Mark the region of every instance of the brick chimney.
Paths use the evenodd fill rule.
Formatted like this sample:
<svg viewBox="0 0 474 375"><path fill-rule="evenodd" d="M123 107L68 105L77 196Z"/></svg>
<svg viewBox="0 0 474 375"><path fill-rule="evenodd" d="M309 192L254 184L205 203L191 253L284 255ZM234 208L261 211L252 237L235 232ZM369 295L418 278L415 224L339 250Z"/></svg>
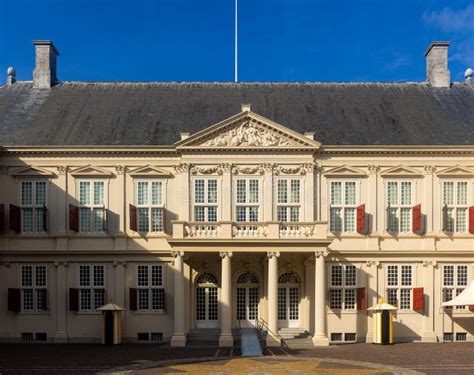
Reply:
<svg viewBox="0 0 474 375"><path fill-rule="evenodd" d="M426 61L426 75L428 83L433 87L437 87L450 88L450 72L448 68L448 47L450 44L450 42L436 41L431 43L425 53Z"/></svg>
<svg viewBox="0 0 474 375"><path fill-rule="evenodd" d="M35 40L33 43L35 47L35 68L33 72L33 88L51 88L57 81L56 67L57 57L59 53L52 41L44 40Z"/></svg>

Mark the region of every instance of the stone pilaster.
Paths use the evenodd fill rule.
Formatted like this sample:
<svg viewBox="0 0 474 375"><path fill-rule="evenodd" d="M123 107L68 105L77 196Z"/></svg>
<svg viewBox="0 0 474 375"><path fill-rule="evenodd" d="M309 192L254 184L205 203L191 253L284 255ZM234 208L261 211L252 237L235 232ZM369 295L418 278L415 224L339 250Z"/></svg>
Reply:
<svg viewBox="0 0 474 375"><path fill-rule="evenodd" d="M280 254L277 252L267 252L268 262L268 305L267 309L268 313L268 325L267 346L280 346L281 342L278 336L278 322L277 318L278 304L278 258Z"/></svg>
<svg viewBox="0 0 474 375"><path fill-rule="evenodd" d="M53 339L55 343L67 343L69 339L67 324L67 313L68 315L67 302L68 289L67 280L67 269L68 263L63 261L59 262L54 262L56 269L56 332Z"/></svg>
<svg viewBox="0 0 474 375"><path fill-rule="evenodd" d="M222 252L220 255L222 260L221 263L221 287L220 310L220 316L221 332L219 340L219 346L224 347L233 347L233 340L231 322L231 303L232 299L231 284L231 262L232 252Z"/></svg>
<svg viewBox="0 0 474 375"><path fill-rule="evenodd" d="M424 291L424 302L423 321L422 342L438 342L437 336L435 332L435 318L435 307L434 299L435 295L434 290L435 279L435 274L434 270L436 266L436 261L425 260L427 261L423 261L424 277L423 283Z"/></svg>
<svg viewBox="0 0 474 375"><path fill-rule="evenodd" d="M315 255L315 333L313 339L314 346L329 346L329 340L327 335L326 320L326 266L324 258L328 255L327 252L317 252Z"/></svg>
<svg viewBox="0 0 474 375"><path fill-rule="evenodd" d="M171 340L171 347L184 347L186 344L186 336L184 330L185 323L184 312L185 305L184 296L184 261L183 263L184 252L173 252L172 254L175 260L174 263L174 331Z"/></svg>

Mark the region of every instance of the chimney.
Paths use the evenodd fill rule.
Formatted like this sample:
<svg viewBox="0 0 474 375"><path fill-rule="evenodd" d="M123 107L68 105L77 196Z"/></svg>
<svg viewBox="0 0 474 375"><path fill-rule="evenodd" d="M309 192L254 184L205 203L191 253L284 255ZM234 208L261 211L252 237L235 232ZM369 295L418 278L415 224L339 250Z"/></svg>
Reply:
<svg viewBox="0 0 474 375"><path fill-rule="evenodd" d="M180 132L180 139L183 140L188 139L190 137L190 133L188 132Z"/></svg>
<svg viewBox="0 0 474 375"><path fill-rule="evenodd" d="M450 42L436 41L431 43L425 53L426 61L426 75L428 83L433 87L437 87L450 88L450 72L448 68L448 47L450 44Z"/></svg>
<svg viewBox="0 0 474 375"><path fill-rule="evenodd" d="M32 42L35 46L35 68L33 72L33 88L50 88L57 82L56 67L57 66L56 61L59 53L52 41L44 40L36 40Z"/></svg>
<svg viewBox="0 0 474 375"><path fill-rule="evenodd" d="M16 72L14 68L13 67L9 67L7 70L7 85L11 85L15 83L16 81Z"/></svg>

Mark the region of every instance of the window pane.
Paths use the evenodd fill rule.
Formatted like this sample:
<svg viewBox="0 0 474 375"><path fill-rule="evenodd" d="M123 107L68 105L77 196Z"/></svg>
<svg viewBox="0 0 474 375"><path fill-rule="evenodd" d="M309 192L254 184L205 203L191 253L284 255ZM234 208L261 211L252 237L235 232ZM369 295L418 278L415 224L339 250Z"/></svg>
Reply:
<svg viewBox="0 0 474 375"><path fill-rule="evenodd" d="M467 205L467 182L463 181L465 182L458 182L457 185L457 204L460 205Z"/></svg>
<svg viewBox="0 0 474 375"><path fill-rule="evenodd" d="M82 205L89 205L90 203L90 182L86 181L81 181L80 183L80 187L79 204Z"/></svg>
<svg viewBox="0 0 474 375"><path fill-rule="evenodd" d="M344 231L347 232L354 232L355 230L355 217L356 209L354 208L345 208L344 213Z"/></svg>
<svg viewBox="0 0 474 375"><path fill-rule="evenodd" d="M200 180L195 180L195 195L194 199L195 203L204 203L204 180L202 179L198 179Z"/></svg>
<svg viewBox="0 0 474 375"><path fill-rule="evenodd" d="M32 205L33 203L33 199L32 182L25 182L25 181L21 183L21 204L24 205Z"/></svg>
<svg viewBox="0 0 474 375"><path fill-rule="evenodd" d="M42 289L36 289L36 309L39 311L46 311L47 309L47 290L44 288L40 288Z"/></svg>
<svg viewBox="0 0 474 375"><path fill-rule="evenodd" d="M29 311L33 310L34 306L33 301L33 289L25 289L23 290L22 291L22 309L28 311Z"/></svg>
<svg viewBox="0 0 474 375"><path fill-rule="evenodd" d="M90 286L90 266L86 265L81 265L79 268L79 286L81 287Z"/></svg>
<svg viewBox="0 0 474 375"><path fill-rule="evenodd" d="M208 212L208 216L207 221L212 222L217 222L217 207L209 207L207 208Z"/></svg>
<svg viewBox="0 0 474 375"><path fill-rule="evenodd" d="M249 180L249 203L258 203L259 201L259 181L257 180Z"/></svg>
<svg viewBox="0 0 474 375"><path fill-rule="evenodd" d="M252 222L257 222L258 220L258 207L249 207L249 221Z"/></svg>
<svg viewBox="0 0 474 375"><path fill-rule="evenodd" d="M355 298L356 293L355 289L345 289L344 301L345 309L355 309L356 305L356 296Z"/></svg>
<svg viewBox="0 0 474 375"><path fill-rule="evenodd" d="M443 285L446 286L453 286L454 284L454 266L452 265L445 265L443 268Z"/></svg>
<svg viewBox="0 0 474 375"><path fill-rule="evenodd" d="M467 275L468 267L463 265L457 267L457 285L460 286L467 286Z"/></svg>
<svg viewBox="0 0 474 375"><path fill-rule="evenodd" d="M401 216L400 231L405 233L411 231L411 208L401 208Z"/></svg>
<svg viewBox="0 0 474 375"><path fill-rule="evenodd" d="M339 181L335 181L331 182L331 204L335 205L339 205L342 204L342 183Z"/></svg>
<svg viewBox="0 0 474 375"><path fill-rule="evenodd" d="M236 216L237 221L242 222L246 221L246 208L244 207L237 207L237 218Z"/></svg>
<svg viewBox="0 0 474 375"><path fill-rule="evenodd" d="M331 285L334 286L342 286L342 275L343 269L342 265L332 265L331 268Z"/></svg>
<svg viewBox="0 0 474 375"><path fill-rule="evenodd" d="M94 294L94 304L93 309L95 310L100 307L104 305L105 305L105 290L103 289L95 289L93 290Z"/></svg>
<svg viewBox="0 0 474 375"><path fill-rule="evenodd" d="M342 232L342 225L341 208L331 208L330 213L330 230L331 232L335 232L337 233Z"/></svg>
<svg viewBox="0 0 474 375"><path fill-rule="evenodd" d="M356 203L356 186L355 182L346 182L345 185L345 204L348 205L355 205Z"/></svg>
<svg viewBox="0 0 474 375"><path fill-rule="evenodd" d="M149 290L147 289L139 289L138 292L138 308L141 310L148 310L149 308Z"/></svg>
<svg viewBox="0 0 474 375"><path fill-rule="evenodd" d="M138 182L137 191L138 196L137 199L137 204L140 205L147 205L148 203L148 182L140 181Z"/></svg>
<svg viewBox="0 0 474 375"><path fill-rule="evenodd" d="M397 213L398 213L398 209L396 208L390 208L389 211L389 230L390 232L395 233L399 231L399 225Z"/></svg>
<svg viewBox="0 0 474 375"><path fill-rule="evenodd" d="M467 220L467 208L458 208L456 211L456 231L461 233L466 232Z"/></svg>
<svg viewBox="0 0 474 375"><path fill-rule="evenodd" d="M152 286L162 286L163 284L162 266L158 265L154 265L156 266L152 266Z"/></svg>
<svg viewBox="0 0 474 375"><path fill-rule="evenodd" d="M148 266L144 265L139 265L137 271L137 285L140 286L148 286Z"/></svg>
<svg viewBox="0 0 474 375"><path fill-rule="evenodd" d="M102 265L94 265L93 268L93 285L97 287L101 287L105 285L105 273L104 266Z"/></svg>
<svg viewBox="0 0 474 375"><path fill-rule="evenodd" d="M149 232L149 209L147 208L138 208L138 231L144 233Z"/></svg>
<svg viewBox="0 0 474 375"><path fill-rule="evenodd" d="M394 265L389 265L387 269L387 285L390 286L398 286L398 266Z"/></svg>
<svg viewBox="0 0 474 375"><path fill-rule="evenodd" d="M330 308L334 310L338 310L342 309L342 289L330 289Z"/></svg>
<svg viewBox="0 0 474 375"><path fill-rule="evenodd" d="M161 182L155 181L153 182L152 183L152 205L162 205L163 203L163 183Z"/></svg>
<svg viewBox="0 0 474 375"><path fill-rule="evenodd" d="M277 206L277 220L280 221L288 221L287 216L287 207L283 207L279 206L278 208Z"/></svg>
<svg viewBox="0 0 474 375"><path fill-rule="evenodd" d="M356 286L356 267L352 265L347 265L345 268L345 285L348 286Z"/></svg>
<svg viewBox="0 0 474 375"><path fill-rule="evenodd" d="M20 284L24 287L33 286L33 270L32 266L22 266L22 284Z"/></svg>
<svg viewBox="0 0 474 375"><path fill-rule="evenodd" d="M287 180L281 179L279 179L277 185L277 195L278 203L286 203L288 202L287 191Z"/></svg>
<svg viewBox="0 0 474 375"><path fill-rule="evenodd" d="M388 187L387 200L389 205L398 205L398 182L391 181L389 182L388 183Z"/></svg>
<svg viewBox="0 0 474 375"><path fill-rule="evenodd" d="M291 203L300 203L300 180L291 180Z"/></svg>
<svg viewBox="0 0 474 375"><path fill-rule="evenodd" d="M204 222L205 220L205 208L203 207L195 207L195 211L194 209L195 215L194 219L195 221Z"/></svg>
<svg viewBox="0 0 474 375"><path fill-rule="evenodd" d="M46 182L42 181L43 182L36 182L35 201L35 205L40 206L46 205Z"/></svg>
<svg viewBox="0 0 474 375"><path fill-rule="evenodd" d="M387 292L387 302L392 305L394 306L398 306L398 300L397 293L397 289L388 289Z"/></svg>
<svg viewBox="0 0 474 375"><path fill-rule="evenodd" d="M80 290L80 309L83 310L91 310L92 305L91 304L91 290L89 289L82 289L84 290Z"/></svg>
<svg viewBox="0 0 474 375"><path fill-rule="evenodd" d="M36 287L46 287L46 266L36 266L36 276L35 274Z"/></svg>
<svg viewBox="0 0 474 375"><path fill-rule="evenodd" d="M411 286L412 282L412 267L408 265L402 265L401 268L401 285L404 286Z"/></svg>
<svg viewBox="0 0 474 375"><path fill-rule="evenodd" d="M411 305L411 289L401 289L400 292L400 308L403 309L410 309Z"/></svg>
<svg viewBox="0 0 474 375"><path fill-rule="evenodd" d="M36 231L37 233L41 233L44 232L44 227L43 223L44 219L44 209L42 208L36 208L35 211L35 217Z"/></svg>
<svg viewBox="0 0 474 375"><path fill-rule="evenodd" d="M445 221L446 219L445 226L445 230L448 232L454 232L454 215L453 217L454 209L452 208L448 208L446 211L446 216Z"/></svg>
<svg viewBox="0 0 474 375"><path fill-rule="evenodd" d="M217 203L217 180L213 179L212 180L208 180L208 203Z"/></svg>
<svg viewBox="0 0 474 375"><path fill-rule="evenodd" d="M152 232L162 232L163 230L163 209L161 208L152 208Z"/></svg>
<svg viewBox="0 0 474 375"><path fill-rule="evenodd" d="M444 182L443 185L443 204L451 205L454 204L454 183L452 182Z"/></svg>
<svg viewBox="0 0 474 375"><path fill-rule="evenodd" d="M296 222L300 221L300 211L299 207L290 207L290 221L292 222Z"/></svg>
<svg viewBox="0 0 474 375"><path fill-rule="evenodd" d="M91 232L92 228L92 224L91 217L92 214L91 209L87 208L81 208L80 211L80 231L83 232Z"/></svg>
<svg viewBox="0 0 474 375"><path fill-rule="evenodd" d="M96 233L100 233L105 231L105 210L103 209L95 209L93 210L94 214L94 225L95 231Z"/></svg>
<svg viewBox="0 0 474 375"><path fill-rule="evenodd" d="M411 182L410 182L405 181L401 182L401 205L410 205L411 203Z"/></svg>
<svg viewBox="0 0 474 375"><path fill-rule="evenodd" d="M153 289L152 292L152 309L155 310L162 310L164 307L164 303L162 289Z"/></svg>
<svg viewBox="0 0 474 375"><path fill-rule="evenodd" d="M237 182L237 203L245 203L246 201L246 180L240 179L238 179Z"/></svg>
<svg viewBox="0 0 474 375"><path fill-rule="evenodd" d="M22 217L22 232L25 233L32 233L33 231L33 209L31 208L23 208L21 209Z"/></svg>
<svg viewBox="0 0 474 375"><path fill-rule="evenodd" d="M94 184L94 205L103 205L104 203L104 182L102 181L95 181Z"/></svg>

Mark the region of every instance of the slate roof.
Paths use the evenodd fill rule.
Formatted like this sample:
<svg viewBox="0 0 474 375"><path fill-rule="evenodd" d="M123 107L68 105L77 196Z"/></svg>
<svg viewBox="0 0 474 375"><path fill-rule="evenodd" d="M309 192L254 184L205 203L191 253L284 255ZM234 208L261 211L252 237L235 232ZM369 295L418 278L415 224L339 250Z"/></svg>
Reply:
<svg viewBox="0 0 474 375"><path fill-rule="evenodd" d="M315 139L325 145L474 145L474 85L454 84L451 89L433 88L425 83L109 83L63 82L48 90L32 89L32 82L17 82L13 85L0 87L0 145L59 145L171 145L179 140L179 132L196 132L239 113L241 103L251 103L254 112L301 133L315 130Z"/></svg>

